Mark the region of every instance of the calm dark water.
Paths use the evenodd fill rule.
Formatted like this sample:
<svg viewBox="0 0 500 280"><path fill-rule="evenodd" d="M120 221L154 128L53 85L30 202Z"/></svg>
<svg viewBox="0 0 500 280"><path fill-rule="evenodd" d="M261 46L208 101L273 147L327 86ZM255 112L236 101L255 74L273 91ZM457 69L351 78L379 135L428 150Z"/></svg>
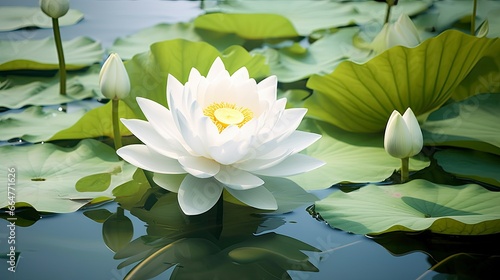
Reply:
<svg viewBox="0 0 500 280"><path fill-rule="evenodd" d="M175 224L182 232L176 237L167 223L161 223L146 215L138 208L130 212L125 210L124 215L130 219L133 229L132 241L143 236L148 240L153 240L163 245L185 239L194 244L215 244L214 248L222 252L211 255L223 259L227 248L245 248L249 243L264 244L261 237L278 236L283 239L289 237L295 245L302 242L316 248L320 252L304 251L311 263L318 271L314 272L298 271L300 266L284 262L284 271L288 270L292 279L405 279L433 279L436 273L425 273L436 262L421 250L427 248L416 240L392 241L399 238L385 239L393 252L369 238L332 229L322 222L312 218L306 210L307 205L303 205L291 213L273 216L257 217L243 214L241 219L235 218L230 209L225 206L223 216L229 218L214 228L205 224L193 232L188 232L191 221L187 220L181 225ZM84 209L75 213L44 216L32 226L16 226L16 250L21 253L15 273L7 270L9 266L5 257L8 251L8 222L0 218L0 251L2 258L0 264L0 279L123 279L133 265L117 268L124 259L115 259L115 253L107 247L103 237L103 224L89 218L83 213L100 209L115 213L118 205L114 202L90 209ZM187 21L202 13L196 1L77 1L73 0L70 6L85 13L85 18L81 23L61 29L64 40L80 36L89 36L100 41L106 49L117 37L129 35L147 27L163 22ZM195 260L195 254L189 248L180 246L175 258L186 271L176 274L177 280L189 276L189 271L219 269L221 275L238 273L240 279L246 279L245 275L252 275L243 264L219 261L204 257ZM32 29L0 33L0 39L16 40L44 38L52 35L51 29ZM38 0L1 0L0 6L15 5L37 6ZM164 279L173 272L175 265L155 278ZM336 189L315 192L318 196L324 197ZM271 262L275 257L265 257L264 262ZM199 278L208 277L216 274L207 274ZM435 279L447 279L443 275ZM165 235L172 239L165 241Z"/></svg>

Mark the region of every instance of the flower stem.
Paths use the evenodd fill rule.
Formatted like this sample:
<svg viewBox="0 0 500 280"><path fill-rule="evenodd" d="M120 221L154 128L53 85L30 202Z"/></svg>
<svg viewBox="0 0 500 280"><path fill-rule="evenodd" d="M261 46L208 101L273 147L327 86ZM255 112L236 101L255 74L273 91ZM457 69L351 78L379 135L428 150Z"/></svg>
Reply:
<svg viewBox="0 0 500 280"><path fill-rule="evenodd" d="M405 183L409 178L409 158L407 157L401 159L401 171L400 169L401 177L401 183Z"/></svg>
<svg viewBox="0 0 500 280"><path fill-rule="evenodd" d="M114 142L115 150L118 150L122 145L120 130L118 116L119 104L119 100L117 99L112 99L112 120L113 130Z"/></svg>
<svg viewBox="0 0 500 280"><path fill-rule="evenodd" d="M474 0L473 3L473 11L471 17L471 35L474 36L475 34L475 23L477 11L477 0Z"/></svg>
<svg viewBox="0 0 500 280"><path fill-rule="evenodd" d="M384 23L389 23L390 16L390 12L391 10L392 4L387 3L387 7L386 12Z"/></svg>
<svg viewBox="0 0 500 280"><path fill-rule="evenodd" d="M62 95L66 95L66 71L65 62L62 43L60 32L59 23L57 18L52 18L53 32L57 51L59 64L60 84L60 94Z"/></svg>

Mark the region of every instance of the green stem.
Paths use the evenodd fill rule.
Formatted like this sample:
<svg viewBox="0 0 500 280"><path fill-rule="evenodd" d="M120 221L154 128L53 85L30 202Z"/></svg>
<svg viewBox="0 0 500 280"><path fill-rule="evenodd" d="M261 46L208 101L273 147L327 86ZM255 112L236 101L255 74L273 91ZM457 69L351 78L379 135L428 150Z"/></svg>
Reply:
<svg viewBox="0 0 500 280"><path fill-rule="evenodd" d="M473 12L471 18L471 35L474 36L475 36L475 23L477 11L477 0L474 0L473 3Z"/></svg>
<svg viewBox="0 0 500 280"><path fill-rule="evenodd" d="M384 23L389 23L390 15L390 13L392 5L388 3L387 4L386 14L385 18Z"/></svg>
<svg viewBox="0 0 500 280"><path fill-rule="evenodd" d="M117 99L112 99L112 120L113 130L114 142L115 150L118 150L122 145L118 116L119 104L119 100Z"/></svg>
<svg viewBox="0 0 500 280"><path fill-rule="evenodd" d="M52 21L54 37L57 51L59 64L60 84L60 94L62 95L66 95L66 71L65 62L62 43L60 32L59 23L57 18L52 18Z"/></svg>
<svg viewBox="0 0 500 280"><path fill-rule="evenodd" d="M408 157L406 158L402 158L401 161L401 183L405 183L409 178L409 159Z"/></svg>

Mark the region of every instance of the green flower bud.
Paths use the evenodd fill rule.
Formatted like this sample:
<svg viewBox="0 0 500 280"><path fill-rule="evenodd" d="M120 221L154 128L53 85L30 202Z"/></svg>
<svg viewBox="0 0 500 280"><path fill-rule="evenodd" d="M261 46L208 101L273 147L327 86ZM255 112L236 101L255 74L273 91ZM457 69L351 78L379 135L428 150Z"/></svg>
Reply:
<svg viewBox="0 0 500 280"><path fill-rule="evenodd" d="M69 1L67 0L40 0L40 6L43 12L47 15L52 18L59 18L63 16L68 12L69 8Z"/></svg>

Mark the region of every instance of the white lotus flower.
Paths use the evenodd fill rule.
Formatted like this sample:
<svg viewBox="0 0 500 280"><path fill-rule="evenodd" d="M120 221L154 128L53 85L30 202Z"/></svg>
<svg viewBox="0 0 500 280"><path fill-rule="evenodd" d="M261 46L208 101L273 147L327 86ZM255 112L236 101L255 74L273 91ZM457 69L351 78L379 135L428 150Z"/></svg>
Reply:
<svg viewBox="0 0 500 280"><path fill-rule="evenodd" d="M104 96L109 99L122 99L126 97L130 92L130 82L128 74L124 65L119 55L115 53L111 53L104 63L101 69L99 77L99 82L101 91Z"/></svg>
<svg viewBox="0 0 500 280"><path fill-rule="evenodd" d="M419 153L423 146L423 138L421 130L417 120L411 108L408 108L405 112L403 116L396 110L393 111L387 123L384 139L384 148L391 156L402 159L411 157Z"/></svg>
<svg viewBox="0 0 500 280"><path fill-rule="evenodd" d="M65 15L69 10L69 0L40 0L39 4L43 12L47 15L52 18L59 18Z"/></svg>
<svg viewBox="0 0 500 280"><path fill-rule="evenodd" d="M383 27L379 34L375 37L371 44L371 48L377 53L380 53L392 47L397 46L414 47L418 45L421 41L420 37L416 28L409 16L405 14L401 14L398 18L395 23L386 23Z"/></svg>
<svg viewBox="0 0 500 280"><path fill-rule="evenodd" d="M117 151L118 155L132 164L155 173L154 182L169 190L178 192L178 201L185 214L192 215L200 214L210 209L219 199L224 189L243 203L261 209L273 210L277 208L276 200L258 175L271 176L289 176L309 171L322 166L324 162L298 153L319 139L320 135L296 130L306 112L303 108L285 109L286 98L277 100L277 77L271 76L257 84L254 79L250 79L247 69L243 67L230 76L220 58L216 58L206 78L193 68L185 85L169 74L167 84L167 100L170 110L152 100L137 98L138 104L148 121L136 120L122 120L126 127L145 144L125 146ZM172 183L172 176L166 174L186 174L179 187Z"/></svg>

